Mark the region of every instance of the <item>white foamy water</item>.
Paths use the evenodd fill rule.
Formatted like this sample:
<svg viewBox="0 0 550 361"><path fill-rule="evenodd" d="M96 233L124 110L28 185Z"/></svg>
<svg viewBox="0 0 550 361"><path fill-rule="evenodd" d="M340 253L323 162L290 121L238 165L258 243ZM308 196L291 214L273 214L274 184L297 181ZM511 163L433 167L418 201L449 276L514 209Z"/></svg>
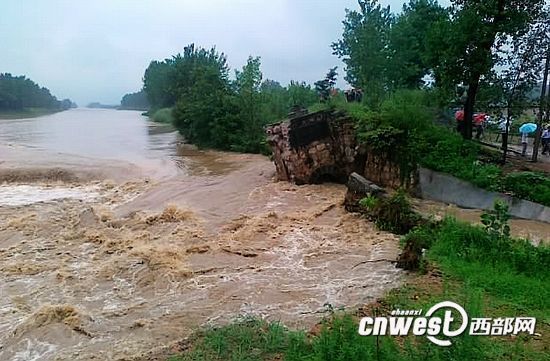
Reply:
<svg viewBox="0 0 550 361"><path fill-rule="evenodd" d="M30 185L0 185L0 206L19 206L32 204L42 202L47 202L65 199L76 199L86 201L90 201L100 196L95 187L80 187L52 186Z"/></svg>

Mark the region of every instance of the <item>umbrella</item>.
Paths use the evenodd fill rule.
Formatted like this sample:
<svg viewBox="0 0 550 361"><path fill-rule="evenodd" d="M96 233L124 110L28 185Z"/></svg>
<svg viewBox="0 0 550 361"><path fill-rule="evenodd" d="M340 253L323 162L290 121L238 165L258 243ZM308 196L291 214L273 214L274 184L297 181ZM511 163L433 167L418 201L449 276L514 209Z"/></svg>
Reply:
<svg viewBox="0 0 550 361"><path fill-rule="evenodd" d="M484 113L474 114L474 122L477 124L482 124L485 120L486 114Z"/></svg>
<svg viewBox="0 0 550 361"><path fill-rule="evenodd" d="M519 128L519 132L522 133L532 133L536 131L537 127L537 125L533 123L525 123Z"/></svg>

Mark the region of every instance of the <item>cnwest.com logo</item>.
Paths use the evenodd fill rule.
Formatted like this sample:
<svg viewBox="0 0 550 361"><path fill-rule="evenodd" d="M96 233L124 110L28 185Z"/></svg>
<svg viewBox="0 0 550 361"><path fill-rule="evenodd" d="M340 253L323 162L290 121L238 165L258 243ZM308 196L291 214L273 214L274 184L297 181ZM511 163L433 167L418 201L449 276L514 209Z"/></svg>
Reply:
<svg viewBox="0 0 550 361"><path fill-rule="evenodd" d="M468 329L469 335L516 335L521 332L535 334L536 318L528 317L504 318L474 318L470 321L466 312L462 306L450 301L444 301L434 305L422 316L422 310L393 310L390 317L365 317L360 320L358 332L363 336L381 336L385 335L400 336L408 335L411 331L414 336L427 336L428 340L439 346L451 346L450 338L458 336ZM438 310L444 310L443 317L433 316ZM442 334L445 338L439 338Z"/></svg>

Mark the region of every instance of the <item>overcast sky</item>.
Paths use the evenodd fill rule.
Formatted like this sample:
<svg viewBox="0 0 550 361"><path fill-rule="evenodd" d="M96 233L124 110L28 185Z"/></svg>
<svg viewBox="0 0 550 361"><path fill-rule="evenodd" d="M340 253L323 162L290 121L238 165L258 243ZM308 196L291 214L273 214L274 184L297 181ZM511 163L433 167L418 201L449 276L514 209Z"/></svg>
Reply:
<svg viewBox="0 0 550 361"><path fill-rule="evenodd" d="M345 8L358 9L357 0L87 0L0 0L0 72L9 72L15 75L25 75L49 89L60 99L69 97L82 106L92 101L110 104L118 103L123 95L141 89L144 70L152 59L162 60L182 51L183 47L193 42L203 47L215 46L226 54L232 69L241 68L249 55L261 56L264 78L274 79L285 85L291 80L302 80L311 83L323 77L330 67L338 65L342 75L344 65L331 53L330 44L341 36ZM404 0L380 0L383 5L390 5L394 12L401 9ZM448 4L448 0L440 0L440 3Z"/></svg>

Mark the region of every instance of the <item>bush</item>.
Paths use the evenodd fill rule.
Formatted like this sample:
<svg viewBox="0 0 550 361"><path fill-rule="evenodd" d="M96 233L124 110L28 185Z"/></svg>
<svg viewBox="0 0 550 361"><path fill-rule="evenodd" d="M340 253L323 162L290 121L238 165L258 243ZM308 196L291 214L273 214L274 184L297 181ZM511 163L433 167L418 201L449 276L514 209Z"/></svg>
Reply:
<svg viewBox="0 0 550 361"><path fill-rule="evenodd" d="M154 112L150 119L155 122L172 124L173 122L173 109L171 108L163 108Z"/></svg>
<svg viewBox="0 0 550 361"><path fill-rule="evenodd" d="M399 90L389 96L381 105L381 113L384 118L396 128L406 131L423 131L431 129L432 125L433 111L429 106L429 100L426 92L417 90Z"/></svg>
<svg viewBox="0 0 550 361"><path fill-rule="evenodd" d="M508 193L517 198L525 199L545 205L550 207L550 178L543 173L535 172L515 172L507 175L503 178L501 188L502 191Z"/></svg>
<svg viewBox="0 0 550 361"><path fill-rule="evenodd" d="M366 211L367 216L374 221L379 229L399 234L405 234L415 227L419 223L420 218L413 210L404 190L400 189L391 196L386 198L379 198L367 197L360 201L360 204Z"/></svg>
<svg viewBox="0 0 550 361"><path fill-rule="evenodd" d="M550 268L550 248L543 245L536 247L526 240L516 239L503 236L496 236L492 230L488 231L480 227L459 222L454 219L448 218L441 223L436 233L432 233L429 242L433 244L430 253L434 255L452 260L461 260L471 263L475 262L495 268L524 274L531 277L540 278L548 277Z"/></svg>

